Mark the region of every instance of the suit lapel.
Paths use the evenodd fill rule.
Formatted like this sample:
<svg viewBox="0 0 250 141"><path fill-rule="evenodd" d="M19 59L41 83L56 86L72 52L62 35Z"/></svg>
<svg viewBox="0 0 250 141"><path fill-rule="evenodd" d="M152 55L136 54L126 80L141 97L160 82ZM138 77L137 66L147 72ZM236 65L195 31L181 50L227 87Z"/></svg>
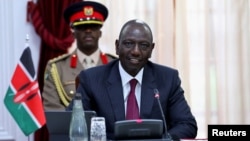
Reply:
<svg viewBox="0 0 250 141"><path fill-rule="evenodd" d="M121 81L121 79L118 67L118 61L116 61L115 66L114 64L112 69L111 67L111 71L107 81L107 88L111 104L112 104L113 111L115 116L115 120L125 120L125 111L124 102L123 93L123 89Z"/></svg>
<svg viewBox="0 0 250 141"><path fill-rule="evenodd" d="M142 119L145 118L149 117L149 116L151 113L154 101L155 100L154 95L154 89L157 88L154 76L153 77L153 73L152 68L147 65L144 69L143 77L142 81L141 96L141 103L140 112L140 116Z"/></svg>
<svg viewBox="0 0 250 141"><path fill-rule="evenodd" d="M115 117L115 120L125 120L125 109L124 105L123 88L121 82L121 80L118 67L118 61L116 61L116 63L111 70L110 74L108 78L107 83L106 85L112 106ZM150 116L154 102L155 98L154 97L154 89L157 88L155 78L154 79L152 68L147 65L144 69L142 84L141 95L141 105L140 114L141 118L146 118Z"/></svg>

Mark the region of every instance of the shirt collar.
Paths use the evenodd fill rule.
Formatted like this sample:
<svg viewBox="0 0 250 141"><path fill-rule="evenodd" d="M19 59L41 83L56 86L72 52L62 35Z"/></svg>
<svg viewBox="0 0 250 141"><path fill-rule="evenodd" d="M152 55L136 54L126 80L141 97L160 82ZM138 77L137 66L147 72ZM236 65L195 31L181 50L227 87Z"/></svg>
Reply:
<svg viewBox="0 0 250 141"><path fill-rule="evenodd" d="M82 52L78 49L77 50L76 54L77 52L77 56L80 62L82 63L83 61L86 57L91 57L89 58L93 59L95 66L98 62L98 61L100 54L100 50L99 47L96 51L89 56L88 56Z"/></svg>
<svg viewBox="0 0 250 141"><path fill-rule="evenodd" d="M135 77L132 76L125 71L122 66L119 60L119 71L121 76L122 84L123 88L131 79L135 78L141 86L142 83L142 79L144 68L141 69Z"/></svg>

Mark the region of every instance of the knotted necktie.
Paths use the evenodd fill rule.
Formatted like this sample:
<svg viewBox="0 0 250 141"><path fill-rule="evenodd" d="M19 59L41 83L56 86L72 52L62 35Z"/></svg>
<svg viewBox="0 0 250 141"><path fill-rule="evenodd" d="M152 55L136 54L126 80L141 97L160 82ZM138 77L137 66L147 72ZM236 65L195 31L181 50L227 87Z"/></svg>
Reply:
<svg viewBox="0 0 250 141"><path fill-rule="evenodd" d="M126 119L128 120L135 119L139 119L139 110L138 105L136 100L135 91L136 83L137 85L137 81L136 79L132 79L131 81L130 79L130 92L128 96L127 104Z"/></svg>

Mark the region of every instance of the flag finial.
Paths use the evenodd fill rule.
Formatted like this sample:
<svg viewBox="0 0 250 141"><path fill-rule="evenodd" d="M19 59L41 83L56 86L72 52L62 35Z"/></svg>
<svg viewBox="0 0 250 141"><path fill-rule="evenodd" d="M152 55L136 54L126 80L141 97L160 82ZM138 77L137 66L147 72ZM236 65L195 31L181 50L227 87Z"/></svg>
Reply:
<svg viewBox="0 0 250 141"><path fill-rule="evenodd" d="M29 45L29 36L30 35L26 34L25 44L27 44L24 46L28 47Z"/></svg>
<svg viewBox="0 0 250 141"><path fill-rule="evenodd" d="M30 35L26 34L26 44L29 40L29 36Z"/></svg>

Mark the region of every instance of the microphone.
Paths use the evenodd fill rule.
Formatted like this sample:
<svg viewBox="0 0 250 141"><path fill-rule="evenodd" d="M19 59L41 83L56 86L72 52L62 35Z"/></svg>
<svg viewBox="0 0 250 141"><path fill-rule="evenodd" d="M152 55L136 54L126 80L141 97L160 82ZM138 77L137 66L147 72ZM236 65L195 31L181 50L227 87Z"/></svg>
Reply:
<svg viewBox="0 0 250 141"><path fill-rule="evenodd" d="M160 95L158 89L154 89L154 97L156 98L160 109L163 122L165 131L163 137L164 139L168 139L170 141L180 141L176 136L176 140L174 137L173 139L172 137L167 131L167 126L165 116L163 111L162 106L160 102Z"/></svg>

